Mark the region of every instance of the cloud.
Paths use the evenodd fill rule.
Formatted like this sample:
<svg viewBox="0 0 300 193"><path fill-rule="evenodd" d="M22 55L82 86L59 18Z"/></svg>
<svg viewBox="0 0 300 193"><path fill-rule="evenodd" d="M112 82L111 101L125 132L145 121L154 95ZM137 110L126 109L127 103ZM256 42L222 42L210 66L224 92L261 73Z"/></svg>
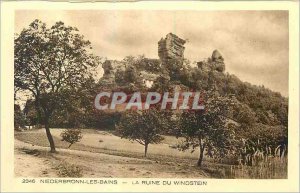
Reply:
<svg viewBox="0 0 300 193"><path fill-rule="evenodd" d="M288 59L289 47L288 42L289 38L288 23L288 11L163 11L147 10L141 11L137 10L123 11L112 10L100 11L92 10L73 11L19 10L15 16L15 26L16 32L20 32L22 28L26 27L36 18L40 19L50 25L59 20L64 21L67 25L76 26L84 36L92 42L94 52L100 56L112 59L121 59L128 55L138 55L145 54L146 57L153 58L158 58L157 49L157 42L168 33L172 32L185 39L190 40L186 44L185 56L192 61L198 61L211 56L213 50L218 49L222 54L225 59L226 71L235 74L241 79L254 84L263 85L281 93L286 96L288 95Z"/></svg>

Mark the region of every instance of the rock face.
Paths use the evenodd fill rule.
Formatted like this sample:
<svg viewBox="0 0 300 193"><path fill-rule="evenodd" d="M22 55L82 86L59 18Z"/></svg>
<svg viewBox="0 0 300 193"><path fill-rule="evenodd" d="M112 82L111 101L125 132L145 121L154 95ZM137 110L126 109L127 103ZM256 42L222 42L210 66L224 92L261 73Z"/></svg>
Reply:
<svg viewBox="0 0 300 193"><path fill-rule="evenodd" d="M170 33L166 35L166 36L163 40L163 37L158 43L158 53L159 57L162 62L165 62L171 59L181 60L184 56L184 51L185 49L184 44L187 42L174 34Z"/></svg>
<svg viewBox="0 0 300 193"><path fill-rule="evenodd" d="M224 62L224 60L222 56L218 50L214 50L212 54L211 58L213 62L222 62L220 63Z"/></svg>
<svg viewBox="0 0 300 193"><path fill-rule="evenodd" d="M224 72L225 70L224 58L222 56L218 50L214 50L211 57L207 61L203 61L197 62L198 68L199 68L204 71L213 71Z"/></svg>
<svg viewBox="0 0 300 193"><path fill-rule="evenodd" d="M102 65L102 67L104 71L103 77L102 78L102 82L106 84L107 85L111 85L115 84L115 75L117 71L125 71L126 67L126 64L120 61L114 60L106 60Z"/></svg>
<svg viewBox="0 0 300 193"><path fill-rule="evenodd" d="M223 72L225 71L225 68L224 59L218 50L214 50L212 54L212 57L211 58L213 67L216 71Z"/></svg>

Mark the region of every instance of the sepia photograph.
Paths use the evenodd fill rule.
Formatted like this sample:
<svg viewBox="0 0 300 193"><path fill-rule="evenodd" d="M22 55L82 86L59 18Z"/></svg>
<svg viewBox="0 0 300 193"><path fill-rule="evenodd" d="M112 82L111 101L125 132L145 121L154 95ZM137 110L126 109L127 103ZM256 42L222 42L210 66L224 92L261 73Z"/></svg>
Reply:
<svg viewBox="0 0 300 193"><path fill-rule="evenodd" d="M1 2L1 53L0 142L1 192L204 192L299 192L299 138L299 8L299 1L253 2L223 2L173 1L153 2L149 1L133 2L46 2L39 1L25 2L6 2Z"/></svg>
<svg viewBox="0 0 300 193"><path fill-rule="evenodd" d="M128 11L84 11L16 10L15 17L14 61L14 115L15 175L26 177L65 177L150 178L154 177L165 178L278 179L287 179L288 153L288 92L289 46L288 11L282 11Z"/></svg>

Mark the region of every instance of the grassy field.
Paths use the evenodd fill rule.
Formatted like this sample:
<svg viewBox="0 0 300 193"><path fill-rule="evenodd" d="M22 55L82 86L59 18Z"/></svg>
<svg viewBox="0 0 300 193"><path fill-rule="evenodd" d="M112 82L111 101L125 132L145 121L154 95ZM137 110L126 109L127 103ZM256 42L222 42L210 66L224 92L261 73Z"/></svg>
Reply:
<svg viewBox="0 0 300 193"><path fill-rule="evenodd" d="M59 152L68 149L68 153L64 151L64 154L50 155L43 153L44 157L53 161L54 168L59 170L58 175L68 175L68 169L78 173L78 177L82 175L88 177L119 177L176 177L227 178L286 178L287 174L287 160L282 160L270 159L267 163L263 163L258 166L251 167L249 166L237 166L215 163L212 159L205 158L202 169L195 166L198 158L198 151L191 153L188 151L182 152L172 148L170 146L174 145L184 139L178 139L172 136L165 136L165 140L160 144L151 144L149 147L147 158L144 157L144 147L136 142L121 138L110 132L87 129L82 130L83 137L80 142L72 145L70 149L67 148L69 144L61 140L60 134L64 129L52 129L51 131L57 148L60 148ZM49 144L44 129L27 131L15 133L15 138L20 141L36 146L44 147L43 152L47 151ZM98 168L99 172L93 175L94 168ZM115 172L109 172L112 168L116 168ZM103 167L99 167L96 163L104 165ZM94 161L94 156L97 156L97 161ZM105 169L105 162L108 168ZM137 166L132 163L139 163ZM80 174L82 169L84 174ZM81 166L78 169L77 165ZM87 154L90 156L83 156Z"/></svg>
<svg viewBox="0 0 300 193"><path fill-rule="evenodd" d="M113 155L119 155L124 156L128 155L129 157L144 158L144 147L136 142L125 139L121 139L120 137L116 136L109 132L105 131L100 131L89 129L82 130L83 137L79 143L72 145L70 149L86 151L94 152L105 153ZM160 144L150 144L148 152L148 159L154 158L158 159L162 156L165 160L169 156L171 160L175 158L186 160L189 160L189 162L196 162L198 158L197 151L193 154L188 151L184 152L179 151L175 149L168 147L177 143L183 139L177 139L171 136L165 136L165 140ZM35 130L23 132L16 132L15 137L22 141L41 146L48 147L49 145L44 129L38 129L40 130ZM67 148L69 144L61 140L60 134L64 129L52 129L51 132L54 138L55 143L57 147L62 148Z"/></svg>

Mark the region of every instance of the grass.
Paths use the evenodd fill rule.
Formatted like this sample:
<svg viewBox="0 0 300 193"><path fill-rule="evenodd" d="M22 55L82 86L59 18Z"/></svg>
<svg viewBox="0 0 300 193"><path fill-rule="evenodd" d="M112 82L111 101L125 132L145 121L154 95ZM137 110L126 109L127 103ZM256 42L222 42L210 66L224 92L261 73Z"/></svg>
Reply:
<svg viewBox="0 0 300 193"><path fill-rule="evenodd" d="M235 163L227 161L216 163L206 158L201 169L195 166L198 158L198 153L181 152L175 149L170 148L170 145L176 144L180 139L170 136L165 136L165 139L162 144L150 144L147 158L144 157L143 146L135 142L131 142L126 139L122 139L109 132L83 129L83 137L81 141L72 145L71 149L96 153L105 153L105 154L136 158L153 160L162 164L172 165L182 167L183 169L188 167L200 172L208 174L214 178L225 178L232 179L236 178L243 179L278 179L287 178L287 159L271 158L255 166L233 165ZM33 131L19 132L15 132L15 138L28 143L45 147L49 147L49 143L43 130L31 130ZM70 144L61 140L60 137L61 129L51 129L56 146L57 147L67 149Z"/></svg>
<svg viewBox="0 0 300 193"><path fill-rule="evenodd" d="M273 157L254 166L246 166L242 165L234 166L230 166L230 170L227 166L226 170L227 176L230 178L238 178L253 179L251 178L260 179L286 179L287 177L287 164L288 162L286 157L281 159L282 158L277 157Z"/></svg>
<svg viewBox="0 0 300 193"><path fill-rule="evenodd" d="M103 153L111 154L116 155L116 153L122 155L127 154L134 157L143 158L144 156L144 146L143 146L136 142L130 141L126 139L121 139L120 137L116 136L109 132L103 131L91 131L83 128L82 133L83 137L79 143L76 143L71 146L71 149ZM167 156L175 158L190 159L195 160L199 159L197 153L192 154L188 151L184 152L181 152L168 146L178 143L178 140L181 140L170 136L166 136L166 140L161 144L150 144L148 152L149 156L153 155L156 156ZM20 140L26 142L41 146L48 147L49 143L45 134L44 130L31 130L33 131L19 132L15 132L15 137ZM57 148L67 148L69 144L61 140L60 133L64 130L60 129L52 129L51 131Z"/></svg>
<svg viewBox="0 0 300 193"><path fill-rule="evenodd" d="M93 134L87 137L88 134L83 133L83 137L81 142L73 144L70 149L93 152L96 153L105 153L105 154L136 158L145 159L142 145L136 143L132 143L125 139L121 139L118 137L106 134L104 135L98 133L98 135ZM154 153L150 151L148 154L146 159L152 160L164 163L176 162L181 164L184 163L188 165L192 165L197 162L197 154L191 154L195 156L194 158L180 156L176 156L173 152L177 153L181 155L182 152L169 148L167 144L160 152L154 148L157 146L160 146L160 144L156 145L148 146L153 149ZM21 141L36 145L45 147L49 147L49 143L45 134L39 130L40 131L17 132L15 134L15 138ZM61 130L52 130L53 137L55 144L57 148L61 148L68 149L69 143L63 141L58 137ZM115 144L110 147L110 144L113 144L115 141ZM103 142L99 143L100 138ZM171 153L166 152L170 149ZM96 141L93 139L99 139ZM125 142L123 145L123 140ZM130 144L130 146L127 145Z"/></svg>

